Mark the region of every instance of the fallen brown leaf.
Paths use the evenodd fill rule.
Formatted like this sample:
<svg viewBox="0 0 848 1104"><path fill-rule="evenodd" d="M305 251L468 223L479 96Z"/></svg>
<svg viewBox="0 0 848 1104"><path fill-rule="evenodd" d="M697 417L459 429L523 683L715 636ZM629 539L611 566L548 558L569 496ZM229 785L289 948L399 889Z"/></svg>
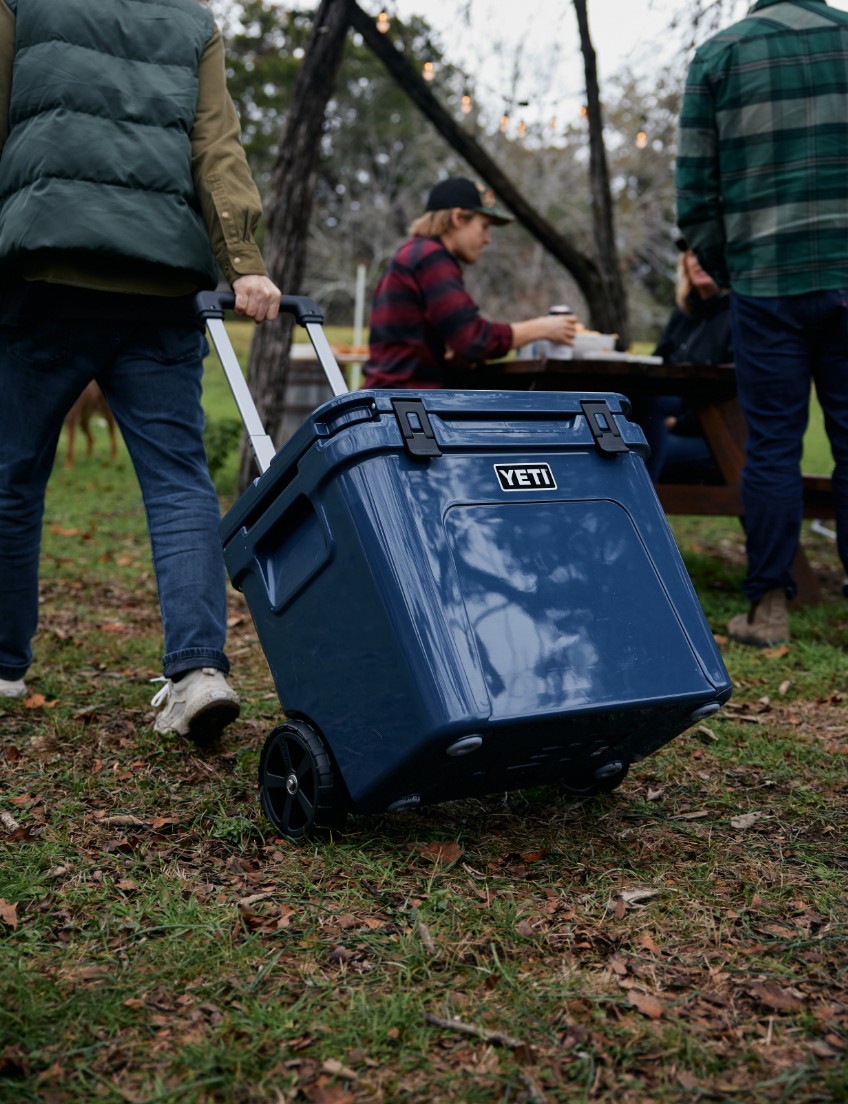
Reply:
<svg viewBox="0 0 848 1104"><path fill-rule="evenodd" d="M779 1011L802 1011L806 1006L806 1002L802 995L794 991L785 989L773 982L766 982L753 984L748 990L751 996L766 1006Z"/></svg>
<svg viewBox="0 0 848 1104"><path fill-rule="evenodd" d="M765 813L755 811L750 813L738 815L730 818L730 823L732 827L739 829L746 829L753 826L766 817Z"/></svg>
<svg viewBox="0 0 848 1104"><path fill-rule="evenodd" d="M276 928L284 928L288 926L292 918L295 914L295 909L284 904L280 908L276 923Z"/></svg>
<svg viewBox="0 0 848 1104"><path fill-rule="evenodd" d="M659 895L660 891L653 888L644 887L640 888L626 889L621 891L620 896L627 904L635 904L652 898Z"/></svg>
<svg viewBox="0 0 848 1104"><path fill-rule="evenodd" d="M716 742L718 738L713 730L706 725L702 724L697 726L692 730L695 735L702 737L704 742Z"/></svg>
<svg viewBox="0 0 848 1104"><path fill-rule="evenodd" d="M147 822L142 819L130 814L117 814L113 815L98 817L99 821L103 826L112 827L144 827Z"/></svg>
<svg viewBox="0 0 848 1104"><path fill-rule="evenodd" d="M35 693L30 693L23 703L25 709L53 709L58 703L58 698L48 702L43 694Z"/></svg>
<svg viewBox="0 0 848 1104"><path fill-rule="evenodd" d="M640 934L635 941L636 946L641 947L658 956L661 952L653 936L649 933L645 932Z"/></svg>
<svg viewBox="0 0 848 1104"><path fill-rule="evenodd" d="M345 1066L339 1061L335 1059L328 1059L323 1062L322 1067L323 1071L337 1077L341 1077L348 1080L356 1080L356 1072Z"/></svg>
<svg viewBox="0 0 848 1104"><path fill-rule="evenodd" d="M340 1086L319 1085L308 1089L303 1090L308 1100L313 1104L353 1104L354 1098L350 1092Z"/></svg>
<svg viewBox="0 0 848 1104"><path fill-rule="evenodd" d="M10 903L0 898L0 921L14 929L18 927L17 908L17 903Z"/></svg>
<svg viewBox="0 0 848 1104"><path fill-rule="evenodd" d="M454 841L435 841L417 848L421 856L435 862L441 862L448 866L454 863L464 854L463 849L459 843Z"/></svg>
<svg viewBox="0 0 848 1104"><path fill-rule="evenodd" d="M628 1002L644 1015L655 1021L663 1017L665 1010L664 1004L657 998L647 993L636 990L631 990L628 994Z"/></svg>

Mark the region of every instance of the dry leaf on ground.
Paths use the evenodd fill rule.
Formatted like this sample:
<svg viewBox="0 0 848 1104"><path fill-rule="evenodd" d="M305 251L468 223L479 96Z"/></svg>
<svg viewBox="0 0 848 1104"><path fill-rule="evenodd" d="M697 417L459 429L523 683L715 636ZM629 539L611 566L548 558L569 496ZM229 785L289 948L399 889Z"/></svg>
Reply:
<svg viewBox="0 0 848 1104"><path fill-rule="evenodd" d="M17 908L17 903L10 903L0 898L0 921L14 929L18 927Z"/></svg>
<svg viewBox="0 0 848 1104"><path fill-rule="evenodd" d="M766 817L765 813L755 811L750 813L738 815L730 819L731 826L738 829L746 829L753 826Z"/></svg>
<svg viewBox="0 0 848 1104"><path fill-rule="evenodd" d="M665 1007L662 1001L648 993L636 990L631 990L628 994L628 1000L630 1004L636 1008L639 1012L653 1020L658 1020L663 1017L665 1011Z"/></svg>
<svg viewBox="0 0 848 1104"><path fill-rule="evenodd" d="M421 845L418 849L420 855L434 862L441 862L447 865L455 863L464 853L460 844L454 841L435 841L425 845Z"/></svg>

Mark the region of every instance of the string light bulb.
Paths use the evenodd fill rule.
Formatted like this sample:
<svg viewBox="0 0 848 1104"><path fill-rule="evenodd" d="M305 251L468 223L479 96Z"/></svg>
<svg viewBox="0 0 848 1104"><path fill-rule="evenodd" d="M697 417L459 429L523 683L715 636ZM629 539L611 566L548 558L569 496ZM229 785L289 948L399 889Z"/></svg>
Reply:
<svg viewBox="0 0 848 1104"><path fill-rule="evenodd" d="M464 115L468 115L472 109L472 101L471 97L468 93L464 93L461 99L461 110Z"/></svg>
<svg viewBox="0 0 848 1104"><path fill-rule="evenodd" d="M500 133L506 133L509 122L509 114L505 111L501 118L500 125Z"/></svg>
<svg viewBox="0 0 848 1104"><path fill-rule="evenodd" d="M640 129L635 138L635 144L637 148L641 150L647 148L648 140L647 134L644 129Z"/></svg>
<svg viewBox="0 0 848 1104"><path fill-rule="evenodd" d="M425 81L430 82L434 79L435 73L435 66L433 62L429 61L423 63L422 76Z"/></svg>
<svg viewBox="0 0 848 1104"><path fill-rule="evenodd" d="M390 27L390 24L387 12L385 10L381 10L377 18L376 23L377 31L383 34L387 33Z"/></svg>
<svg viewBox="0 0 848 1104"><path fill-rule="evenodd" d="M521 140L525 138L527 130L526 124L524 120L520 120L518 124L517 133L517 137Z"/></svg>

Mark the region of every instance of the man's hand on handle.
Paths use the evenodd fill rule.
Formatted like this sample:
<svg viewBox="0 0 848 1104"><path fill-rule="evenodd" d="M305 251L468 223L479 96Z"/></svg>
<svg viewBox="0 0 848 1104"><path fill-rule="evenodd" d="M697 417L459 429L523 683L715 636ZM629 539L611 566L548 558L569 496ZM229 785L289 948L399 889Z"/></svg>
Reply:
<svg viewBox="0 0 848 1104"><path fill-rule="evenodd" d="M232 285L235 296L235 313L252 319L257 323L274 320L278 316L281 292L266 275L245 275L236 279Z"/></svg>

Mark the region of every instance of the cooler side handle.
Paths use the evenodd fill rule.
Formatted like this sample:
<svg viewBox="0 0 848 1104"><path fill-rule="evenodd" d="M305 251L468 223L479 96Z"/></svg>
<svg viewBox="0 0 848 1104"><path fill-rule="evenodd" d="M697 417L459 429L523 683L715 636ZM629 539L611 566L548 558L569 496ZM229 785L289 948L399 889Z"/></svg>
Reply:
<svg viewBox="0 0 848 1104"><path fill-rule="evenodd" d="M197 316L205 322L242 419L254 457L261 473L265 473L277 451L263 425L223 323L225 311L234 308L235 296L232 292L200 292L194 298ZM323 315L313 299L299 296L281 296L280 310L295 315L297 322L305 328L334 395L347 394L348 388L323 331Z"/></svg>

